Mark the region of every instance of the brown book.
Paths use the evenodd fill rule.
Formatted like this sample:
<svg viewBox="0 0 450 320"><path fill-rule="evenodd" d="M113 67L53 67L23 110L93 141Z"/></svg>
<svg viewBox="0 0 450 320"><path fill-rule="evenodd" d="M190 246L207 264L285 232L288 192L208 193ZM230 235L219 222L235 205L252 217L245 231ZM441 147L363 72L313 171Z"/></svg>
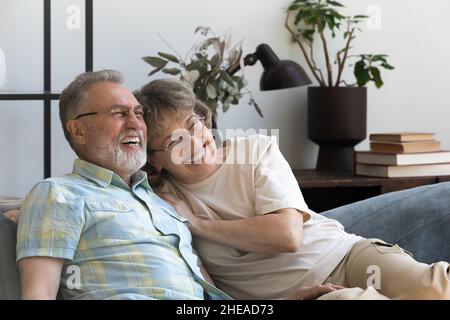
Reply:
<svg viewBox="0 0 450 320"><path fill-rule="evenodd" d="M396 166L378 165L360 164L356 164L356 175L362 175L378 177L386 177L390 178L401 177L412 177L435 176L439 176L450 175L450 163L446 163L442 164L434 164L416 165Z"/></svg>
<svg viewBox="0 0 450 320"><path fill-rule="evenodd" d="M434 140L434 133L418 132L396 132L394 133L378 133L370 134L369 138L370 138L371 141L387 141L400 142L415 141L419 141Z"/></svg>
<svg viewBox="0 0 450 320"><path fill-rule="evenodd" d="M418 165L423 164L446 163L450 163L450 150L441 151L436 152L414 153L400 153L391 154L381 153L377 153L365 151L356 151L356 162L359 163L369 164L390 165Z"/></svg>
<svg viewBox="0 0 450 320"><path fill-rule="evenodd" d="M440 151L440 142L434 140L430 141L405 142L370 142L370 151L378 153L412 153L429 152L433 152Z"/></svg>

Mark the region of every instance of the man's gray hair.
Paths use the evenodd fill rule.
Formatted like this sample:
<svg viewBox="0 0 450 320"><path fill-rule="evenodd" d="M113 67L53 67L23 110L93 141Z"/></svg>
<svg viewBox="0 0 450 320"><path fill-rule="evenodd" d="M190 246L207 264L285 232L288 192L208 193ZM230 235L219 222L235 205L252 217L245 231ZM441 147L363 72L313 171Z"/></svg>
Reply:
<svg viewBox="0 0 450 320"><path fill-rule="evenodd" d="M84 103L86 103L88 90L90 86L98 82L106 81L107 82L111 82L119 84L123 84L123 76L119 71L113 70L99 70L101 71L90 72L86 72L79 75L63 90L60 96L59 109L59 113L61 122L65 136L72 148L76 151L72 142L69 132L67 131L66 122L75 117Z"/></svg>

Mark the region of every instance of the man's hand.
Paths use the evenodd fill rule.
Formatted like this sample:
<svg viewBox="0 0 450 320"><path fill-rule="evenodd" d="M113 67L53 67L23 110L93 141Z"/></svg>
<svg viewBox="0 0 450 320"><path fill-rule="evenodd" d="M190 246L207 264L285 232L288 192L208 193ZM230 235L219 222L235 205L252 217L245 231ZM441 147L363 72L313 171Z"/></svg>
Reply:
<svg viewBox="0 0 450 320"><path fill-rule="evenodd" d="M159 196L173 206L176 211L182 216L188 220L191 224L196 225L200 219L196 217L189 204L188 204L184 201L168 193L158 193L158 197Z"/></svg>
<svg viewBox="0 0 450 320"><path fill-rule="evenodd" d="M324 285L320 285L309 287L301 287L294 292L294 294L293 294L286 299L290 300L313 300L327 293L335 291L341 289L345 288L344 287L337 285L328 284Z"/></svg>
<svg viewBox="0 0 450 320"><path fill-rule="evenodd" d="M5 216L17 224L18 223L20 211L18 210L12 210L4 213L4 217Z"/></svg>

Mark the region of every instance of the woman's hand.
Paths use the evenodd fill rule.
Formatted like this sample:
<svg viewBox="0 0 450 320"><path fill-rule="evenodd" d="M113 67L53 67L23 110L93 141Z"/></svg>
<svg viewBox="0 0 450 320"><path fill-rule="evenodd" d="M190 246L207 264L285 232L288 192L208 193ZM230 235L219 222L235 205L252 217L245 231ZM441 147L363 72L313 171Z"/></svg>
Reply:
<svg viewBox="0 0 450 320"><path fill-rule="evenodd" d="M327 293L335 291L341 289L345 288L343 287L338 285L326 284L324 285L318 285L310 287L300 287L300 288L296 290L297 291L286 299L290 300L313 300Z"/></svg>
<svg viewBox="0 0 450 320"><path fill-rule="evenodd" d="M197 225L200 218L196 217L192 210L192 209L189 204L182 200L168 193L157 193L158 195L159 196L173 206L176 211L183 217L187 219L192 225Z"/></svg>

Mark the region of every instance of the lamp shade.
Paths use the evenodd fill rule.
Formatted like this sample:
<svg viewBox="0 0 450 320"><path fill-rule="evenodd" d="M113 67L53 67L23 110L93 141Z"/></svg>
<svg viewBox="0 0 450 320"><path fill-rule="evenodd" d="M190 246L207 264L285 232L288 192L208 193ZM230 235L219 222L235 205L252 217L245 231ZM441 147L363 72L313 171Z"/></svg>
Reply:
<svg viewBox="0 0 450 320"><path fill-rule="evenodd" d="M259 60L263 66L264 70L260 80L260 90L264 91L281 89L304 86L312 83L310 79L302 67L298 64L290 60L280 60L270 47L266 44L260 44L254 53L246 55L244 59L244 66L252 66ZM231 76L240 69L240 64L236 64L227 69L227 71Z"/></svg>
<svg viewBox="0 0 450 320"><path fill-rule="evenodd" d="M280 60L273 51L267 44L260 44L257 48L254 54L258 60L260 60L264 70L260 80L260 88L262 91L275 90L296 87L308 85L312 83L310 79L302 67L298 64L290 60Z"/></svg>

